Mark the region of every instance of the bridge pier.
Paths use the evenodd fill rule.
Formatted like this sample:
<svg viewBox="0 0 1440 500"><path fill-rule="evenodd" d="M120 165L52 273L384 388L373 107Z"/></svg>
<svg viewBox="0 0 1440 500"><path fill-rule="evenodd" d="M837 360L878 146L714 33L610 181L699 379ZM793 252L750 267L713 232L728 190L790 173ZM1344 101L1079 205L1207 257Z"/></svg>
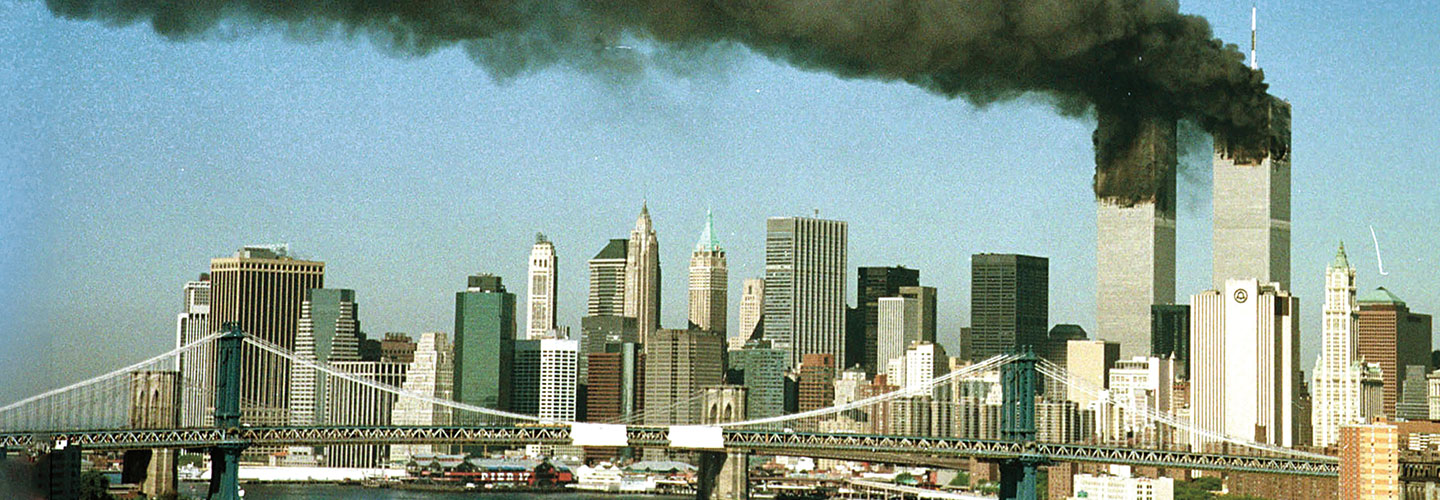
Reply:
<svg viewBox="0 0 1440 500"><path fill-rule="evenodd" d="M241 428L240 417L240 405L241 347L245 335L238 322L228 322L223 327L226 333L217 339L215 384L216 388L215 416L214 420L216 427L226 430L230 437L235 438ZM239 441L211 448L211 475L207 498L211 500L239 500L238 465L241 453L247 446Z"/></svg>
<svg viewBox="0 0 1440 500"><path fill-rule="evenodd" d="M1039 391L1037 365L1040 359L1027 347L1019 353L1020 357L1001 367L1001 380L1004 399L1001 418L1001 439L1021 443L1034 443L1037 439L1035 401ZM1023 457L1003 461L1000 465L1000 484L999 499L1004 500L1038 500L1038 480L1039 466L1044 464L1044 460Z"/></svg>
<svg viewBox="0 0 1440 500"><path fill-rule="evenodd" d="M724 452L707 451L699 453L699 465L696 495L697 500L745 500L749 498L749 479L748 475L749 457L748 453L738 451Z"/></svg>

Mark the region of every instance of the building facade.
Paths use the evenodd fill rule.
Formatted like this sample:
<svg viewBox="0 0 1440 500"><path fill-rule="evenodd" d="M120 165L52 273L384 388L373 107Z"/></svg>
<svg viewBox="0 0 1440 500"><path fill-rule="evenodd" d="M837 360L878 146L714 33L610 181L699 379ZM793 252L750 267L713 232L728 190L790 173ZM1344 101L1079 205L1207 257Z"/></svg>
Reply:
<svg viewBox="0 0 1440 500"><path fill-rule="evenodd" d="M453 400L453 349L446 334L442 332L422 333L413 353L413 360L408 364L403 388L405 392L439 400ZM451 408L423 400L409 397L399 397L392 406L391 423L397 426L443 426L452 423ZM448 453L450 448L432 445L393 445L390 449L390 464L406 464L417 454Z"/></svg>
<svg viewBox="0 0 1440 500"><path fill-rule="evenodd" d="M528 267L528 281L526 335L526 339L537 339L551 336L558 327L556 316L556 290L558 263L553 243L542 234L537 233L529 258Z"/></svg>
<svg viewBox="0 0 1440 500"><path fill-rule="evenodd" d="M456 293L454 356L452 387L457 402L505 411L511 410L511 393L510 378L513 371L516 335L515 296L507 292L500 277L481 274L467 278L467 290ZM456 423L468 424L481 416L457 415Z"/></svg>
<svg viewBox="0 0 1440 500"><path fill-rule="evenodd" d="M1291 187L1290 150L1290 104L1269 96L1267 136L1280 144L1267 143L1264 151L1253 151L1242 148L1221 137L1216 140L1213 161L1212 278L1214 287L1220 287L1229 279L1257 279L1261 282L1277 282L1281 289L1290 290Z"/></svg>
<svg viewBox="0 0 1440 500"><path fill-rule="evenodd" d="M626 262L624 316L636 318L638 330L643 343L649 344L651 335L659 328L661 309L661 273L658 244L658 239L646 204L642 204L642 209L627 243Z"/></svg>
<svg viewBox="0 0 1440 500"><path fill-rule="evenodd" d="M694 396L703 388L722 384L724 380L723 367L724 339L718 335L709 332L682 330L661 329L656 331L651 343L646 349L644 383L645 406L644 424L651 425L694 424L701 422L701 405Z"/></svg>
<svg viewBox="0 0 1440 500"><path fill-rule="evenodd" d="M1037 347L1044 343L1048 329L1048 258L1011 254L981 254L971 256L971 360L982 360L996 355L1012 353L1019 346Z"/></svg>
<svg viewBox="0 0 1440 500"><path fill-rule="evenodd" d="M1099 340L1070 340L1067 346L1067 360L1065 367L1070 378L1076 382L1078 386L1067 387L1067 399L1074 401L1082 408L1087 408L1107 386L1109 371L1119 359L1121 348L1118 343Z"/></svg>
<svg viewBox="0 0 1440 500"><path fill-rule="evenodd" d="M1327 447L1338 443L1340 426L1351 424L1359 424L1367 421L1361 413L1360 398L1361 368L1358 350L1355 270L1349 263L1342 243L1333 261L1326 269L1326 288L1325 301L1322 307L1322 327L1321 352L1312 371L1312 419L1313 443L1320 447Z"/></svg>
<svg viewBox="0 0 1440 500"><path fill-rule="evenodd" d="M177 370L181 373L181 425L185 427L213 426L214 390L214 343L205 343L179 354ZM182 312L178 314L176 322L176 348L182 347L196 342L210 334L208 319L210 310L210 297L211 285L208 274L202 274L198 280L187 282L183 288L183 301Z"/></svg>
<svg viewBox="0 0 1440 500"><path fill-rule="evenodd" d="M689 328L714 332L724 337L727 331L728 297L728 270L724 250L720 245L713 229L713 216L707 210L706 225L692 253L689 270Z"/></svg>
<svg viewBox="0 0 1440 500"><path fill-rule="evenodd" d="M881 359L879 343L879 326L880 322L879 299L887 297L898 297L902 286L919 286L919 270L897 266L893 267L858 267L857 296L857 330L863 329L863 351L859 357L861 366L871 376L885 371L888 359ZM901 345L899 349L903 350L905 346Z"/></svg>
<svg viewBox="0 0 1440 500"><path fill-rule="evenodd" d="M326 426L392 426L391 419L398 396L392 393L378 390L358 382L333 377L330 383ZM332 467L368 468L383 467L389 463L391 456L389 445L329 445L324 447L321 465ZM394 387L404 387L408 364L386 361L340 361L331 364L340 372L356 378Z"/></svg>
<svg viewBox="0 0 1440 500"><path fill-rule="evenodd" d="M789 357L786 351L771 348L763 340L748 345L743 349L730 351L728 355L730 383L744 385L747 389L747 417L753 419L779 416L785 413L786 394L785 387L785 376L789 366Z"/></svg>
<svg viewBox="0 0 1440 500"><path fill-rule="evenodd" d="M589 290L587 302L587 316L625 316L626 280L626 272L628 239L612 239L588 262L589 274Z"/></svg>
<svg viewBox="0 0 1440 500"><path fill-rule="evenodd" d="M846 359L844 337L846 274L847 224L842 221L797 217L774 217L767 220L763 337L771 346L789 352L791 366L798 366L804 354L821 353L831 354L840 360Z"/></svg>
<svg viewBox="0 0 1440 500"><path fill-rule="evenodd" d="M1265 284L1252 280L1227 280L1225 291L1212 290L1191 296L1192 316L1191 404L1193 424L1202 429L1240 438L1287 447L1310 439L1300 436L1295 410L1301 383L1298 365L1299 335L1298 319L1299 301L1273 283ZM1192 437L1192 446L1202 450L1206 438Z"/></svg>
<svg viewBox="0 0 1440 500"><path fill-rule="evenodd" d="M751 278L743 280L741 300L739 310L739 330L734 333L741 339L740 343L742 344L754 336L761 320L763 310L764 288L764 278Z"/></svg>
<svg viewBox="0 0 1440 500"><path fill-rule="evenodd" d="M1402 498L1400 479L1399 456L1399 436L1396 426L1380 419L1370 424L1353 424L1342 426L1340 432L1340 469L1338 497L1350 500L1397 500Z"/></svg>
<svg viewBox="0 0 1440 500"><path fill-rule="evenodd" d="M577 407L577 381L579 342L574 340L546 338L520 341L515 342L514 370L512 377L512 410L516 413L534 415L543 419L562 422L575 420Z"/></svg>
<svg viewBox="0 0 1440 500"><path fill-rule="evenodd" d="M1398 399L1402 389L1403 367L1410 365L1428 366L1431 349L1431 316L1410 311L1405 302L1385 288L1381 287L1359 296L1356 322L1357 340L1357 353L1364 361L1379 364L1384 380L1384 412L1387 417L1395 417Z"/></svg>
<svg viewBox="0 0 1440 500"><path fill-rule="evenodd" d="M360 325L354 291L347 289L317 289L307 290L305 301L302 305L295 350L297 357L314 363L329 364L344 361L359 361ZM297 364L292 367L290 398L290 425L299 427L322 425L330 421L326 412L330 410L328 384L333 378L308 366ZM313 450L307 446L291 447L286 458L287 463L315 465Z"/></svg>
<svg viewBox="0 0 1440 500"><path fill-rule="evenodd" d="M826 353L812 353L806 355L802 360L800 367L798 403L800 412L809 411L828 407L834 401L835 361L834 355Z"/></svg>

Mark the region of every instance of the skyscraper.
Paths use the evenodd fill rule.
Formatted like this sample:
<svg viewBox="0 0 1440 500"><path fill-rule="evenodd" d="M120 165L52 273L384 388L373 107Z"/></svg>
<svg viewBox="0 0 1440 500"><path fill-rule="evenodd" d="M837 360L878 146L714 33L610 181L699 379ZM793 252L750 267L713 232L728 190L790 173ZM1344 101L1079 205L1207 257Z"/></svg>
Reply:
<svg viewBox="0 0 1440 500"><path fill-rule="evenodd" d="M587 306L587 316L625 316L626 284L626 262L628 239L612 239L589 262L589 281L590 285Z"/></svg>
<svg viewBox="0 0 1440 500"><path fill-rule="evenodd" d="M1176 216L1175 203L1176 128L1174 119L1148 118L1132 124L1137 129L1133 143L1104 157L1097 153L1096 189L1116 183L1105 175L1112 171L1127 172L1133 189L1144 189L1137 197L1101 196L1097 201L1097 338L1120 342L1122 357L1148 355L1151 305L1174 303L1176 258L1175 253ZM1125 125L1117 123L1131 118L1102 112L1098 117L1101 130ZM1146 182L1136 181L1142 172L1148 177Z"/></svg>
<svg viewBox="0 0 1440 500"><path fill-rule="evenodd" d="M391 418L399 396L390 392L377 390L354 380L334 378L327 403L326 420L318 425L337 426L392 426ZM381 467L389 463L390 453L389 445L369 444L337 444L324 446L325 465L335 467L361 467L368 468ZM356 379L402 388L406 379L408 364L389 361L338 361L332 364L335 369Z"/></svg>
<svg viewBox="0 0 1440 500"><path fill-rule="evenodd" d="M714 332L724 337L726 332L727 311L728 273L725 252L721 247L713 230L713 216L707 211L706 224L691 256L689 272L689 320L690 328Z"/></svg>
<svg viewBox="0 0 1440 500"><path fill-rule="evenodd" d="M354 290L315 288L307 291L301 310L296 341L295 354L300 358L324 364L360 360L358 349L360 326L357 316L357 307ZM292 368L290 396L290 425L300 427L330 424L331 419L327 412L331 407L329 385L331 378L308 366L296 365ZM287 462L315 464L314 448L307 446L290 447Z"/></svg>
<svg viewBox="0 0 1440 500"><path fill-rule="evenodd" d="M586 362L590 371L585 390L585 421L604 423L629 422L639 409L643 408L643 371L642 355L635 342L607 343L602 350L589 352Z"/></svg>
<svg viewBox="0 0 1440 500"><path fill-rule="evenodd" d="M1321 351L1312 372L1312 428L1314 446L1327 447L1339 441L1341 425L1360 424L1366 421L1360 410L1361 367L1358 362L1358 340L1356 328L1356 297L1355 270L1349 263L1342 243L1332 263L1327 267L1325 277L1326 291L1323 312Z"/></svg>
<svg viewBox="0 0 1440 500"><path fill-rule="evenodd" d="M724 379L722 362L724 350L724 338L711 332L683 330L661 329L655 332L645 354L644 386L645 402L644 423L648 425L693 424L701 422L701 405L691 397L704 387L722 384Z"/></svg>
<svg viewBox="0 0 1440 500"><path fill-rule="evenodd" d="M936 295L934 287L902 286L894 297L883 297L878 300L880 314L878 327L877 362L887 363L891 360L903 356L909 347L916 342L936 342Z"/></svg>
<svg viewBox="0 0 1440 500"><path fill-rule="evenodd" d="M846 222L800 217L772 217L767 220L766 259L763 336L773 347L789 352L791 366L798 366L804 354L825 353L834 354L836 359L845 359L845 313L847 226Z"/></svg>
<svg viewBox="0 0 1440 500"><path fill-rule="evenodd" d="M647 205L642 204L642 210L627 242L624 316L636 318L642 343L648 344L650 335L660 326L661 300L661 272L657 236L653 226Z"/></svg>
<svg viewBox="0 0 1440 500"><path fill-rule="evenodd" d="M1299 426L1295 416L1295 408L1301 383L1298 359L1299 330L1298 321L1299 301L1274 283L1264 284L1252 280L1227 280L1225 292L1211 290L1192 296L1191 420L1196 426L1213 432L1280 446L1292 446L1307 439L1297 435ZM1199 450L1208 439L1196 435L1191 444Z"/></svg>
<svg viewBox="0 0 1440 500"><path fill-rule="evenodd" d="M211 342L182 353L178 358L178 369L181 374L181 425L185 427L209 426L213 423L214 383L214 347ZM210 309L210 299L211 285L208 274L202 274L198 280L187 282L183 288L183 307L176 319L176 348L195 342L209 334L208 320Z"/></svg>
<svg viewBox="0 0 1440 500"><path fill-rule="evenodd" d="M573 421L576 416L576 377L579 347L577 341L561 339L546 338L520 341L516 341L512 387L512 411L557 421Z"/></svg>
<svg viewBox="0 0 1440 500"><path fill-rule="evenodd" d="M1039 346L1045 342L1048 325L1048 258L1011 254L994 254L982 253L971 256L972 279L971 284L971 359L981 360L1000 354L1007 354L1020 346Z"/></svg>
<svg viewBox="0 0 1440 500"><path fill-rule="evenodd" d="M211 259L211 303L209 325L211 332L218 332L227 322L237 322L248 335L291 351L295 350L300 314L308 289L324 287L324 263L297 259L290 256L287 245L242 247L233 257ZM241 350L241 369L244 374L240 391L243 423L260 426L279 426L288 424L291 365L288 361L269 354L247 344ZM272 447L251 447L246 452L247 459L261 459L281 449Z"/></svg>
<svg viewBox="0 0 1440 500"><path fill-rule="evenodd" d="M535 339L552 336L557 328L556 307L557 259L554 246L543 234L536 233L536 241L529 256L527 308L527 329L526 338Z"/></svg>
<svg viewBox="0 0 1440 500"><path fill-rule="evenodd" d="M785 376L789 366L788 353L782 350L773 349L763 340L748 345L743 349L728 352L729 371L735 377L728 381L733 384L743 384L747 389L747 419L775 417L784 414L786 401Z"/></svg>
<svg viewBox="0 0 1440 500"><path fill-rule="evenodd" d="M578 378L580 384L588 383L588 354L599 353L607 352L607 344L632 343L638 345L639 341L638 331L635 319L621 316L588 316L581 318L580 363Z"/></svg>
<svg viewBox="0 0 1440 500"><path fill-rule="evenodd" d="M1365 360L1379 365L1384 379L1384 412L1387 417L1395 417L1398 397L1402 390L1403 367L1410 365L1428 365L1428 356L1431 351L1431 316L1412 312L1405 302L1385 288L1381 287L1359 296L1356 326L1358 355Z"/></svg>
<svg viewBox="0 0 1440 500"><path fill-rule="evenodd" d="M1150 351L1149 356L1182 360L1189 360L1190 312L1190 306L1186 305L1166 304L1156 304L1151 306Z"/></svg>
<svg viewBox="0 0 1440 500"><path fill-rule="evenodd" d="M857 298L858 319L862 322L856 327L863 330L864 341L863 350L858 356L851 354L850 359L859 358L861 365L870 376L886 371L886 359L879 359L879 299L883 297L897 297L901 286L919 286L919 271L901 266L893 267L858 267ZM906 346L900 345L901 353Z"/></svg>
<svg viewBox="0 0 1440 500"><path fill-rule="evenodd" d="M1290 143L1290 104L1277 98L1269 97L1266 130L1271 139L1279 144L1263 141L1263 151L1246 150L1221 137L1216 137L1213 164L1213 260L1212 269L1214 286L1219 287L1228 279L1258 279L1262 282L1277 282L1282 289L1290 289L1291 180L1289 151Z"/></svg>
<svg viewBox="0 0 1440 500"><path fill-rule="evenodd" d="M511 410L510 381L515 351L515 296L507 292L500 277L482 274L468 277L467 290L456 293L453 391L455 400L459 402L504 411ZM458 423L467 424L476 415L461 415Z"/></svg>
<svg viewBox="0 0 1440 500"><path fill-rule="evenodd" d="M754 333L760 321L763 310L764 278L750 278L743 281L739 315L740 329L736 332L737 336L748 340Z"/></svg>
<svg viewBox="0 0 1440 500"><path fill-rule="evenodd" d="M451 400L453 396L453 350L446 333L428 332L421 335L414 352L413 361L408 365L403 388L405 392L442 400ZM451 424L450 408L414 398L402 397L395 402L392 408L391 424L398 426L441 426ZM434 445L393 445L390 449L390 462L405 464L416 454L437 453Z"/></svg>
<svg viewBox="0 0 1440 500"><path fill-rule="evenodd" d="M800 372L798 384L798 403L800 411L809 411L828 407L834 400L835 359L834 355L826 353L814 353L805 355L800 366Z"/></svg>

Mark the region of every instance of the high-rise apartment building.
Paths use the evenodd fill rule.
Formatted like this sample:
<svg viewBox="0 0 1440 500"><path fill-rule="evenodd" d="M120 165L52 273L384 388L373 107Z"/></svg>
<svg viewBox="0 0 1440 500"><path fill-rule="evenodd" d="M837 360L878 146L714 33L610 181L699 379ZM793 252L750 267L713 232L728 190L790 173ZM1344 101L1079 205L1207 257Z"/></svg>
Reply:
<svg viewBox="0 0 1440 500"><path fill-rule="evenodd" d="M636 318L640 336L643 343L648 343L652 334L660 327L661 301L661 272L657 237L647 206L642 203L642 209L627 243L626 260L625 298L623 316Z"/></svg>
<svg viewBox="0 0 1440 500"><path fill-rule="evenodd" d="M833 402L834 396L835 364L836 360L833 354L823 353L813 353L805 355L799 368L798 401L800 411L809 411L828 407Z"/></svg>
<svg viewBox="0 0 1440 500"><path fill-rule="evenodd" d="M644 378L644 423L648 425L693 424L701 422L701 405L691 397L704 387L722 384L724 380L723 367L724 339L717 334L702 331L659 329L652 337L652 343L646 347Z"/></svg>
<svg viewBox="0 0 1440 500"><path fill-rule="evenodd" d="M859 323L855 328L862 329L864 341L863 350L858 357L862 368L871 376L885 371L888 359L881 359L879 352L879 326L880 322L879 299L885 297L898 297L901 286L919 286L919 270L897 266L893 267L858 267L857 296L857 311ZM902 351L908 344L898 346Z"/></svg>
<svg viewBox="0 0 1440 500"><path fill-rule="evenodd" d="M992 254L982 253L971 256L971 359L982 360L996 355L1012 353L1019 346L1039 346L1045 341L1048 327L1048 258L1011 254Z"/></svg>
<svg viewBox="0 0 1440 500"><path fill-rule="evenodd" d="M1340 429L1340 472L1338 497L1349 500L1396 500L1402 498L1399 458L1400 451L1399 434L1396 426L1380 419L1372 423L1346 425Z"/></svg>
<svg viewBox="0 0 1440 500"><path fill-rule="evenodd" d="M512 377L512 411L555 421L573 421L576 417L577 378L579 343L574 340L546 338L519 341L515 343L514 371Z"/></svg>
<svg viewBox="0 0 1440 500"><path fill-rule="evenodd" d="M739 329L735 334L743 339L741 343L751 338L755 334L761 320L763 310L764 288L764 278L750 278L743 281L739 315Z"/></svg>
<svg viewBox="0 0 1440 500"><path fill-rule="evenodd" d="M527 319L526 339L537 339L553 336L558 327L556 312L557 257L553 243L542 234L537 233L529 258L528 270Z"/></svg>
<svg viewBox="0 0 1440 500"><path fill-rule="evenodd" d="M626 262L628 239L612 239L589 262L589 291L587 303L587 316L624 316L626 295Z"/></svg>
<svg viewBox="0 0 1440 500"><path fill-rule="evenodd" d="M767 220L765 293L764 300L764 337L773 347L789 352L791 366L798 366L805 354L820 353L833 354L838 361L846 359L844 335L846 276L847 222L799 217L772 217Z"/></svg>
<svg viewBox="0 0 1440 500"><path fill-rule="evenodd" d="M211 302L209 322L210 332L218 332L224 324L236 321L249 336L294 351L302 306L308 290L324 286L325 263L292 258L286 245L246 246L231 257L211 259ZM281 426L289 423L291 363L248 344L242 346L240 360L244 376L240 389L242 423L260 426ZM247 449L242 460L263 460L281 448L258 446Z"/></svg>
<svg viewBox="0 0 1440 500"><path fill-rule="evenodd" d="M354 290L317 288L308 290L301 309L295 351L297 357L322 364L360 360L359 349L360 324L357 315L357 307ZM292 367L290 397L290 425L299 427L323 425L331 421L327 413L332 407L329 400L331 377L308 366L298 364ZM290 447L286 462L314 465L315 456L311 446Z"/></svg>
<svg viewBox="0 0 1440 500"><path fill-rule="evenodd" d="M181 373L181 427L213 426L214 388L214 343L207 343L184 352L178 356L176 369ZM193 343L210 334L208 323L211 285L208 274L202 274L198 280L187 282L183 288L183 307L176 320L176 348Z"/></svg>
<svg viewBox="0 0 1440 500"><path fill-rule="evenodd" d="M1099 144L1107 154L1103 158L1097 153L1097 265L1096 300L1097 338L1120 342L1122 357L1148 355L1151 305L1174 303L1176 267L1176 218L1175 203L1176 129L1174 119L1148 118L1129 124L1135 129L1134 140L1125 147L1114 148ZM1102 112L1098 117L1099 129L1104 130L1128 126L1120 122L1135 118ZM1128 187L1117 187L1109 172L1123 172ZM1145 191L1121 196L1109 194L1120 189Z"/></svg>
<svg viewBox="0 0 1440 500"><path fill-rule="evenodd" d="M1381 287L1359 296L1356 325L1358 355L1366 361L1379 364L1384 381L1384 411L1386 416L1394 418L1403 378L1403 367L1409 365L1428 365L1431 348L1431 316L1412 312L1402 299Z"/></svg>
<svg viewBox="0 0 1440 500"><path fill-rule="evenodd" d="M1266 131L1270 141L1263 141L1263 151L1249 151L1221 137L1216 138L1213 162L1213 260L1212 269L1214 286L1218 288L1228 279L1257 279L1262 282L1278 282L1281 289L1290 290L1291 183L1290 160L1290 104L1277 98L1269 96Z"/></svg>
<svg viewBox="0 0 1440 500"><path fill-rule="evenodd" d="M407 393L443 400L451 400L453 396L453 349L446 334L439 332L422 333L413 353L413 360L408 364L403 389ZM450 408L416 398L402 397L395 401L392 407L391 424L398 426L441 426L450 424L452 417ZM392 445L390 449L390 463L406 464L414 455L441 453L450 451L433 445Z"/></svg>
<svg viewBox="0 0 1440 500"><path fill-rule="evenodd" d="M455 400L462 403L505 411L511 410L511 396L510 378L512 373L516 338L515 295L507 292L499 276L481 274L467 278L467 290L456 293L453 387ZM478 415L458 415L457 423L467 424Z"/></svg>
<svg viewBox="0 0 1440 500"><path fill-rule="evenodd" d="M1301 385L1298 353L1299 347L1298 300L1274 283L1263 284L1252 280L1227 280L1225 291L1210 290L1192 296L1191 393L1192 421L1197 427L1231 436L1282 446L1291 446L1309 439L1300 435L1295 409ZM1201 450L1207 438L1195 436L1190 444Z"/></svg>
<svg viewBox="0 0 1440 500"><path fill-rule="evenodd" d="M774 417L784 414L786 405L785 377L789 367L789 357L786 351L770 348L767 342L758 341L742 349L728 351L729 372L732 376L728 383L744 385L747 389L747 417L751 419Z"/></svg>
<svg viewBox="0 0 1440 500"><path fill-rule="evenodd" d="M728 272L725 254L713 229L713 217L707 210L706 225L697 243L690 259L689 276L689 328L714 332L724 337L726 333L727 312Z"/></svg>
<svg viewBox="0 0 1440 500"><path fill-rule="evenodd" d="M1340 441L1340 426L1365 423L1367 419L1361 412L1360 399L1362 366L1358 357L1358 343L1356 319L1357 309L1355 270L1349 263L1342 243L1334 259L1326 269L1325 280L1326 287L1325 300L1322 306L1322 327L1321 352L1312 371L1312 419L1313 445L1326 448Z"/></svg>

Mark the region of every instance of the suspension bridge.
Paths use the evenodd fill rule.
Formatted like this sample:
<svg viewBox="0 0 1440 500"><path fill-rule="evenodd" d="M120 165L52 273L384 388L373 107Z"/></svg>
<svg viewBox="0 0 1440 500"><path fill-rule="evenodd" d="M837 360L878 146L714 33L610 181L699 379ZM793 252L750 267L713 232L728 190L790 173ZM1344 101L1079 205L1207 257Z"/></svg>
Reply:
<svg viewBox="0 0 1440 500"><path fill-rule="evenodd" d="M109 373L0 407L0 449L42 454L60 450L129 451L175 449L205 451L211 458L210 498L236 499L241 453L258 448L421 445L514 447L528 445L631 447L683 453L700 461L700 496L709 497L722 483L731 485L726 495L744 498L748 482L746 460L749 455L801 456L898 465L954 467L970 459L999 463L1001 499L1035 499L1039 466L1068 462L1336 477L1339 461L1333 456L1296 450L1199 429L1145 401L1116 401L1108 391L1082 383L1059 367L1028 352L999 356L831 407L750 420L733 411L716 411L715 403L697 394L611 422L572 422L486 408L412 391L302 356L242 332L236 324L224 330L155 357ZM260 425L241 422L259 403L241 398L241 355L268 357L333 388L343 384L385 396L393 403L404 400L426 405L449 417L425 426L386 423L341 425L320 421ZM1076 404L1044 392L1079 391L1124 418L1106 424L1085 423ZM178 397L209 402L203 423L179 408ZM214 370L184 378L180 360L200 358ZM154 386L156 378L174 385L171 393ZM1426 474L1434 470L1408 467L1408 474Z"/></svg>

